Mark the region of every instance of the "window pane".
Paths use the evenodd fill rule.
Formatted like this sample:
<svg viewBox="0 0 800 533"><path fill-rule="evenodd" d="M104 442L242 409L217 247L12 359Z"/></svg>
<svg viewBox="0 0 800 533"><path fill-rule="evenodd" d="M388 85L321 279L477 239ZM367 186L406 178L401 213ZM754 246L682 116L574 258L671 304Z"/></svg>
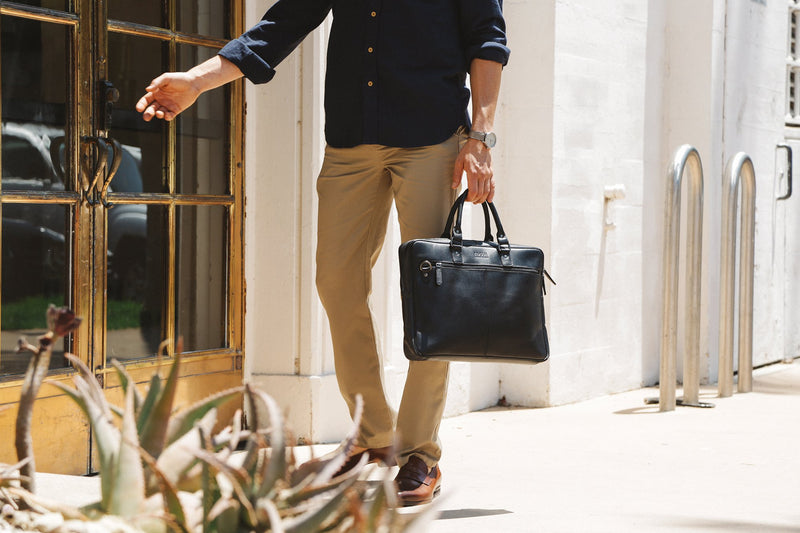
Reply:
<svg viewBox="0 0 800 533"><path fill-rule="evenodd" d="M227 271L227 208L219 206L179 206L178 211L178 225L176 259L176 335L183 338L185 352L226 347Z"/></svg>
<svg viewBox="0 0 800 533"><path fill-rule="evenodd" d="M193 2L177 2L177 30L186 33L193 33L212 37L229 38L229 18L230 8L226 0L197 0Z"/></svg>
<svg viewBox="0 0 800 533"><path fill-rule="evenodd" d="M165 21L163 0L108 0L108 15L109 19L127 22L132 22L147 25L161 27L166 27Z"/></svg>
<svg viewBox="0 0 800 533"><path fill-rule="evenodd" d="M69 30L63 26L10 17L2 17L0 32L1 67L2 115L2 189L6 191L62 191L66 188L63 177L66 152L64 148L67 103L69 95L68 72Z"/></svg>
<svg viewBox="0 0 800 533"><path fill-rule="evenodd" d="M130 192L167 192L167 181L164 169L164 140L168 123L161 120L144 121L135 110L135 104L143 94L150 81L161 73L166 63L166 46L157 40L114 33L109 35L109 62L110 80L120 93L119 101L114 105L110 135L126 147L126 153L136 159L141 184L134 185L137 189L129 189ZM122 191L129 187L120 183L122 176L117 176L112 183L113 190Z"/></svg>
<svg viewBox="0 0 800 533"><path fill-rule="evenodd" d="M193 106L178 116L177 123L178 140L177 145L177 192L187 194L228 194L228 134L227 105L229 89L226 87L204 93ZM178 46L178 70L186 70L216 54L217 50L193 46Z"/></svg>
<svg viewBox="0 0 800 533"><path fill-rule="evenodd" d="M165 337L165 321L162 310L166 301L167 259L167 209L163 206L136 204L118 204L108 211L108 254L107 359L127 360L151 357L157 354L159 344Z"/></svg>
<svg viewBox="0 0 800 533"><path fill-rule="evenodd" d="M38 337L46 332L46 310L50 303L60 306L67 304L70 257L69 227L70 223L70 209L66 206L26 204L3 204L2 209L2 312L0 316L2 331L0 335L0 377L25 372L30 353L16 353L17 339L23 335L34 346ZM50 368L62 368L70 366L64 357L63 341L56 346L51 357Z"/></svg>
<svg viewBox="0 0 800 533"><path fill-rule="evenodd" d="M39 7L56 10L65 11L69 10L68 4L68 0L14 0L15 3ZM71 8L70 11L74 11Z"/></svg>

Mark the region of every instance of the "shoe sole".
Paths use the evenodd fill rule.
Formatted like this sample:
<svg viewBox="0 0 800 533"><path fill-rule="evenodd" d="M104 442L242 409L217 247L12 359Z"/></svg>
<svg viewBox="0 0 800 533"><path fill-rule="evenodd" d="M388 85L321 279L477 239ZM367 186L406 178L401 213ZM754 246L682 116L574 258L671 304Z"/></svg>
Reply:
<svg viewBox="0 0 800 533"><path fill-rule="evenodd" d="M409 507L431 503L439 494L441 490L441 485L437 485L434 490L431 498L415 500L416 499L402 499L401 503L403 507Z"/></svg>

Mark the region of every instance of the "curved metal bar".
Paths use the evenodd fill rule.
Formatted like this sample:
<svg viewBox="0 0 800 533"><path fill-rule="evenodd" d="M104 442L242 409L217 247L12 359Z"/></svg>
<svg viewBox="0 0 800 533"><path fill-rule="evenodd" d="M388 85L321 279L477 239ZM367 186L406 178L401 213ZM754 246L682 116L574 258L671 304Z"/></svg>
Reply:
<svg viewBox="0 0 800 533"><path fill-rule="evenodd" d="M97 202L94 198L93 192L100 177L104 172L107 162L108 153L106 144L103 139L96 137L83 137L84 153L82 159L83 177L82 181L85 187L83 193L85 201L90 205L95 205ZM89 176L92 176L92 182L88 181Z"/></svg>
<svg viewBox="0 0 800 533"><path fill-rule="evenodd" d="M105 140L110 143L112 147L112 159L111 166L109 170L100 193L100 200L105 208L111 208L114 204L107 201L107 190L118 170L121 162L122 150L120 143L114 139L109 138Z"/></svg>
<svg viewBox="0 0 800 533"><path fill-rule="evenodd" d="M777 200L785 200L791 197L792 193L793 171L793 154L792 149L790 145L786 143L779 143L776 145L776 149L785 149L787 153L787 192L783 195L777 197Z"/></svg>
<svg viewBox="0 0 800 533"><path fill-rule="evenodd" d="M738 339L739 359L739 373L738 392L748 392L752 391L752 353L754 264L755 200L756 187L754 166L750 157L745 152L739 152L729 160L724 173L723 190L720 262L721 266L720 283L720 325L718 393L721 398L731 396L733 392L733 356L736 241L737 189L742 183L739 270L739 334Z"/></svg>
<svg viewBox="0 0 800 533"><path fill-rule="evenodd" d="M665 216L664 223L662 332L661 338L659 402L661 411L675 410L676 402L677 322L678 316L677 302L679 281L678 269L680 237L681 189L683 177L688 167L689 177L689 204L687 235L686 273L687 277L685 345L684 362L684 405L698 404L699 390L699 345L703 200L703 176L701 159L696 149L689 145L683 145L676 151L668 173Z"/></svg>

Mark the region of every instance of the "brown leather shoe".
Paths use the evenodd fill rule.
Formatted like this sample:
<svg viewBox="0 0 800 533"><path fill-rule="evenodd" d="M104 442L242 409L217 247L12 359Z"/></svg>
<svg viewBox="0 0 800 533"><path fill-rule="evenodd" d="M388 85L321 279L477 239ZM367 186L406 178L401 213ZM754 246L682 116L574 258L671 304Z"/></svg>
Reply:
<svg viewBox="0 0 800 533"><path fill-rule="evenodd" d="M429 470L425 462L417 456L412 455L406 464L401 467L395 479L398 492L398 497L403 506L411 506L430 502L440 492L442 474L437 464Z"/></svg>
<svg viewBox="0 0 800 533"><path fill-rule="evenodd" d="M353 469L359 462L365 453L368 457L368 464L373 463L380 463L386 466L393 466L397 463L394 458L392 446L377 448L355 448L348 454L348 458L342 466L333 477L337 477Z"/></svg>

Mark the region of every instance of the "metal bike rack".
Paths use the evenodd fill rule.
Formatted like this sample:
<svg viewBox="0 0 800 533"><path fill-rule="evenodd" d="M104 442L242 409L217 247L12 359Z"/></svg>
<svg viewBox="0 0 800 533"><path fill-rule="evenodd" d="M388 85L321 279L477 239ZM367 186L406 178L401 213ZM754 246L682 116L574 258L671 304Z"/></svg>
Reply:
<svg viewBox="0 0 800 533"><path fill-rule="evenodd" d="M723 178L721 243L720 306L719 368L718 393L721 398L731 396L733 392L733 356L736 241L737 190L742 183L741 202L742 206L740 232L739 278L738 392L752 392L753 296L755 217L755 198L756 188L754 167L751 159L745 152L739 152L728 161Z"/></svg>
<svg viewBox="0 0 800 533"><path fill-rule="evenodd" d="M777 200L788 200L792 195L793 167L793 155L791 146L786 143L778 143L776 146L776 150L782 149L786 151L787 159L787 189L786 193L777 197Z"/></svg>
<svg viewBox="0 0 800 533"><path fill-rule="evenodd" d="M668 173L664 232L663 271L663 295L659 397L646 399L645 404L659 403L661 412L674 410L676 405L700 407L714 407L711 403L699 402L699 353L703 202L703 179L702 164L697 150L689 145L683 145L676 151ZM681 205L681 184L688 165L690 179L688 200L689 204L687 231L686 275L687 282L685 316L686 322L685 329L683 383L684 397L676 399L677 330L678 315L679 259Z"/></svg>
<svg viewBox="0 0 800 533"><path fill-rule="evenodd" d="M781 142L776 145L776 152L780 150L785 150L786 156L786 179L787 183L786 192L777 196L775 200L782 201L788 200L792 196L793 174L793 151L791 146L785 142ZM783 362L787 364L792 364L794 360L791 352L785 351L784 354Z"/></svg>

